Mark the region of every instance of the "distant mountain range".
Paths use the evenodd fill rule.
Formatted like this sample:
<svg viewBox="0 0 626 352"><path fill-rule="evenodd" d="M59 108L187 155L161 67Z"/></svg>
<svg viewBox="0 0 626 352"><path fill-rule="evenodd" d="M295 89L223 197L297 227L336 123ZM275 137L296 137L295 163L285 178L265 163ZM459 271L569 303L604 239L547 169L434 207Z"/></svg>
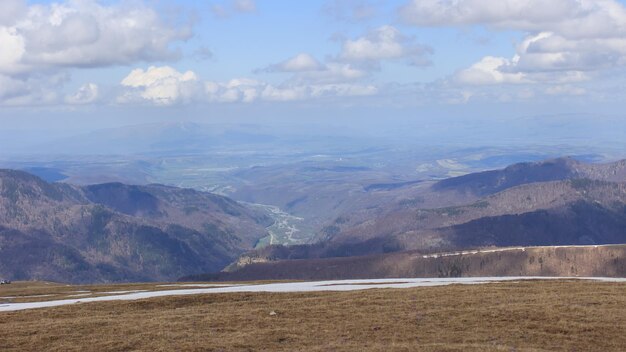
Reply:
<svg viewBox="0 0 626 352"><path fill-rule="evenodd" d="M417 185L403 185L392 192L402 192L406 186L408 197L394 202L342 214L324 228L320 237L324 239L316 244L287 247L273 246L247 253L229 270L234 271L247 264L290 259L310 259L371 255L405 251L417 251L423 254L474 248L520 246L588 245L626 243L626 161L603 164L588 164L569 158L560 158L541 162L516 164L501 170L475 173L439 181L426 181Z"/></svg>
<svg viewBox="0 0 626 352"><path fill-rule="evenodd" d="M193 272L197 273L220 270L243 252L251 249L260 238L267 236L266 228L273 221L264 214L248 208L228 198L208 193L159 185L135 186L113 183L81 187L60 183L48 183L33 175L21 171L0 170L0 276L15 280L40 279L70 282L94 282L170 280Z"/></svg>

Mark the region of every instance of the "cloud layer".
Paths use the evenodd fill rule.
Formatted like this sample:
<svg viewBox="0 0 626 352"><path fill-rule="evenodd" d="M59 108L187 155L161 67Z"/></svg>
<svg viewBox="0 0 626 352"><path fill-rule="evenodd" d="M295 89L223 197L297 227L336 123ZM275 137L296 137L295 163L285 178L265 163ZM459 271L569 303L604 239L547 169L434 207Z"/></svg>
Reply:
<svg viewBox="0 0 626 352"><path fill-rule="evenodd" d="M121 81L121 85L125 88L118 98L118 103L144 103L167 106L189 103L250 103L266 101L282 102L341 97L348 97L372 95L377 93L377 88L373 85L341 83L333 84L329 83L303 84L285 84L278 86L265 82L248 78L237 78L225 82L203 81L192 71L180 72L169 66L156 67L152 66L146 70L140 69L135 69Z"/></svg>
<svg viewBox="0 0 626 352"><path fill-rule="evenodd" d="M459 72L456 77L460 82L470 84L537 83L574 83L589 80L597 72L626 66L626 10L622 4L612 0L555 0L551 1L531 0L503 0L499 1L479 0L413 0L400 10L401 17L408 23L418 26L459 26L482 25L493 30L515 30L524 32L527 36L515 47L515 56L508 58L487 56L472 66Z"/></svg>
<svg viewBox="0 0 626 352"><path fill-rule="evenodd" d="M479 99L504 101L577 97L620 97L621 81L626 75L626 6L615 0L404 0L403 6L380 0L329 0L319 4L319 16L335 27L319 42L309 44L296 33L283 36L271 30L263 38L259 25L285 17L274 11L284 6L247 0L213 0L200 5L180 2L173 6L202 9L197 19L182 18L173 11L154 8L150 0L61 0L47 4L30 4L23 0L3 0L0 13L0 106L123 104L166 106L188 104L279 102L332 100L341 101L348 97L377 96L360 101L413 103L419 101L457 104ZM457 52L452 43L437 42L441 38L451 39L449 34L475 31L493 35L500 41L496 44L477 45L470 50L483 50L469 62L463 61L466 56L444 57L442 53ZM215 28L235 29L238 47L229 54L228 34ZM112 78L86 74L104 68L118 75ZM204 21L208 30L195 37L192 28ZM255 30L255 41L248 50L245 34ZM258 50L269 62L254 62ZM501 43L504 37L516 39L511 45ZM80 71L81 82L74 82L71 77ZM295 16L284 19L285 24L293 24ZM210 14L230 18L220 22ZM430 78L420 81L422 71ZM283 50L292 44L295 51ZM463 43L465 49L473 43Z"/></svg>
<svg viewBox="0 0 626 352"><path fill-rule="evenodd" d="M189 38L191 34L189 27L174 27L164 22L155 10L139 3L123 1L109 6L102 5L94 0L87 0L27 6L24 1L3 0L0 18L0 76L5 83L3 96L15 102L35 103L38 94L35 90L27 88L35 82L42 87L53 86L58 82L57 73L72 68L90 68L132 64L137 62L166 61L180 58L180 53L172 48L172 44ZM43 104L52 93L39 95ZM93 94L96 90L92 87L88 90ZM79 101L71 98L65 102Z"/></svg>

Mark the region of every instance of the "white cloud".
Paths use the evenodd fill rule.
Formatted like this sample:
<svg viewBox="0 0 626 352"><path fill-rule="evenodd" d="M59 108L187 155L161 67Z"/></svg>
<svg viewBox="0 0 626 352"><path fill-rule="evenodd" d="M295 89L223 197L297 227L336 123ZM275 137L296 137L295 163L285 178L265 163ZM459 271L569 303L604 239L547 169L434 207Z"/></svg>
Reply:
<svg viewBox="0 0 626 352"><path fill-rule="evenodd" d="M299 80L320 83L338 83L357 80L367 76L367 72L358 68L355 68L351 63L343 63L331 62L326 65L324 70L305 73L299 76Z"/></svg>
<svg viewBox="0 0 626 352"><path fill-rule="evenodd" d="M73 105L77 105L88 104L94 103L99 97L99 88L97 84L93 83L89 83L80 87L76 93L69 95L67 95L65 99L66 103Z"/></svg>
<svg viewBox="0 0 626 352"><path fill-rule="evenodd" d="M155 10L144 5L139 1L121 1L107 4L94 0L71 0L55 2L50 4L36 4L28 5L25 1L3 0L0 12L0 74L5 85L0 90L0 103L4 105L35 105L61 103L76 104L97 101L98 85L86 84L77 92L68 95L63 92L64 85L69 79L70 69L77 68L105 67L131 64L143 61L160 61L177 59L180 54L172 45L187 39L191 34L188 26L176 27L165 22Z"/></svg>
<svg viewBox="0 0 626 352"><path fill-rule="evenodd" d="M317 71L323 69L322 64L309 54L305 53L301 53L280 63L271 65L264 69L259 71L272 72L300 72Z"/></svg>
<svg viewBox="0 0 626 352"><path fill-rule="evenodd" d="M0 26L0 35L3 45L0 66L0 72L9 73L21 73L47 69L54 67L96 67L129 64L139 61L170 60L178 57L178 53L171 49L171 44L189 37L190 33L189 28L174 28L163 22L155 10L135 3L131 5L127 2L106 6L92 0L84 0L44 5L32 5L11 25Z"/></svg>
<svg viewBox="0 0 626 352"><path fill-rule="evenodd" d="M0 26L10 26L14 24L19 18L22 18L27 9L26 4L24 0L2 0L2 11L0 11Z"/></svg>
<svg viewBox="0 0 626 352"><path fill-rule="evenodd" d="M326 62L321 63L308 53L301 53L284 61L256 71L257 72L282 72L293 73L292 77L279 87L273 86L267 86L259 96L263 99L272 100L298 100L314 98L323 98L331 96L360 96L378 94L378 88L365 80L372 72L379 69L380 62L384 60L407 60L410 64L417 65L428 64L427 54L431 52L430 48L418 45L410 38L404 36L393 26L382 26L370 32L364 36L353 40L347 39L342 40L341 52L336 56L327 58Z"/></svg>
<svg viewBox="0 0 626 352"><path fill-rule="evenodd" d="M240 102L245 103L251 103L261 101L280 101L284 102L339 97L351 97L371 95L376 94L378 90L375 86L371 85L351 84L347 83L339 84L285 84L280 86L276 86L268 83L249 79L235 79L225 83L209 82L205 82L205 91L209 102L232 103Z"/></svg>
<svg viewBox="0 0 626 352"><path fill-rule="evenodd" d="M407 59L411 64L419 66L430 64L427 55L432 53L432 49L426 46L415 44L411 39L404 36L399 30L392 26L386 25L378 28L370 32L366 35L353 40L348 39L343 42L342 49L339 58L346 61L370 61L377 62L381 60L396 59Z"/></svg>
<svg viewBox="0 0 626 352"><path fill-rule="evenodd" d="M554 31L562 33L569 37L581 37L612 34L618 28L623 20L624 12L623 6L614 0L513 0L413 0L400 9L400 14L406 22L421 26L482 25L503 29L510 29L537 32L542 31ZM625 28L619 28L622 34Z"/></svg>
<svg viewBox="0 0 626 352"><path fill-rule="evenodd" d="M262 90L261 95L264 100L273 101L293 101L302 100L308 97L309 93L308 89L304 86L300 86L281 88L276 87L269 85Z"/></svg>
<svg viewBox="0 0 626 352"><path fill-rule="evenodd" d="M506 83L527 83L526 79L522 73L507 73L502 67L512 66L512 62L503 58L488 56L468 68L457 73L456 78L459 82L467 84L474 84L478 85L483 84Z"/></svg>
<svg viewBox="0 0 626 352"><path fill-rule="evenodd" d="M517 54L520 58L517 69L521 71L582 71L596 71L626 64L626 38L621 38L568 39L555 32L542 32L536 35L528 36L517 49Z"/></svg>
<svg viewBox="0 0 626 352"><path fill-rule="evenodd" d="M187 71L182 73L169 66L157 67L151 65L147 70L139 69L132 70L129 75L122 80L121 85L128 88L118 101L123 102L135 102L139 100L144 100L159 105L170 105L192 101L198 92L198 79L195 73L191 71Z"/></svg>
<svg viewBox="0 0 626 352"><path fill-rule="evenodd" d="M263 100L276 101L292 101L327 98L342 97L347 97L370 96L375 94L379 91L374 85L367 85L343 83L344 84L319 84L279 87L268 85L262 90L261 97Z"/></svg>
<svg viewBox="0 0 626 352"><path fill-rule="evenodd" d="M356 84L349 84L346 83L342 84L335 84L315 85L311 86L312 91L311 95L315 97L336 96L342 97L367 96L371 96L377 94L379 90L376 86L369 84L370 85Z"/></svg>
<svg viewBox="0 0 626 352"><path fill-rule="evenodd" d="M25 42L23 37L19 35L14 28L0 27L0 46L0 73L12 73L22 71L25 65L26 64L20 63L25 52Z"/></svg>
<svg viewBox="0 0 626 352"><path fill-rule="evenodd" d="M169 66L162 67L151 67L146 70L136 69L132 71L122 80L121 84L125 89L117 100L121 103L139 103L143 102L163 106L192 103L250 103L266 101L299 101L315 99L326 99L334 97L351 97L377 94L378 90L374 85L342 83L301 83L292 82L277 86L266 82L248 78L236 78L225 82L201 81L194 72L190 71L182 73Z"/></svg>
<svg viewBox="0 0 626 352"><path fill-rule="evenodd" d="M63 71L58 73L37 74L21 77L16 77L9 75L0 74L0 105L5 106L51 105L59 102L60 97L59 92L61 88L69 79L68 75Z"/></svg>
<svg viewBox="0 0 626 352"><path fill-rule="evenodd" d="M271 65L263 69L259 69L255 71L256 73L263 72L275 72L292 73L294 74L289 81L293 84L299 85L306 84L333 84L356 80L368 76L367 72L361 69L355 67L350 63L333 61L323 64L310 55L305 53L301 53L280 63Z"/></svg>
<svg viewBox="0 0 626 352"><path fill-rule="evenodd" d="M508 58L487 56L467 69L459 71L455 77L458 82L476 84L526 83L555 84L559 87L565 87L569 84L591 80L600 71L626 67L626 8L619 2L612 0L498 0L412 0L400 10L400 14L406 22L419 26L458 26L481 25L497 30L515 30L524 32L526 36L515 48L515 56ZM546 94L569 94L573 92L552 87L545 90ZM583 94L585 90L577 89L573 93Z"/></svg>
<svg viewBox="0 0 626 352"><path fill-rule="evenodd" d="M8 76L0 75L0 101L5 101L9 99L17 97L27 93L28 91L27 83L23 81L14 79Z"/></svg>

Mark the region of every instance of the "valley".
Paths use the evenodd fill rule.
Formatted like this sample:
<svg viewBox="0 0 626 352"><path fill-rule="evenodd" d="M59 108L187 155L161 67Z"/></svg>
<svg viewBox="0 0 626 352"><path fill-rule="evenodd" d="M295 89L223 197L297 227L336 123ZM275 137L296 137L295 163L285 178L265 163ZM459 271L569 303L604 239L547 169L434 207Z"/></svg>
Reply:
<svg viewBox="0 0 626 352"><path fill-rule="evenodd" d="M308 243L313 236L310 229L306 229L303 224L304 218L294 216L283 211L278 207L269 205L245 203L248 207L260 209L265 212L268 216L272 218L273 224L267 228L269 235L261 239L256 243L255 248L263 248L272 245L295 245Z"/></svg>
<svg viewBox="0 0 626 352"><path fill-rule="evenodd" d="M540 270L515 263L532 259L517 254L497 252L499 263L478 270L470 254L462 256L473 264L460 273L448 263L418 264L404 258L418 253L424 256L471 250L488 257L493 248L586 245L594 246L626 243L626 162L588 163L571 158L558 158L542 161L513 164L502 169L477 172L444 179L402 180L373 177L381 171L367 167L348 167L318 163L313 166L288 166L254 167L237 175L246 180L229 194L235 199L194 189L151 184L140 186L112 183L78 186L63 182L50 183L24 172L5 170L0 176L0 220L3 256L0 260L0 275L14 279L41 279L77 282L154 281L190 277L204 280L323 279L393 277L562 275L623 276L622 252L611 264L603 251L566 268L547 267ZM37 248L32 257L19 257L20 248ZM584 271L601 262L605 269ZM255 177L265 178L267 183L250 182ZM383 263L397 263L396 272Z"/></svg>

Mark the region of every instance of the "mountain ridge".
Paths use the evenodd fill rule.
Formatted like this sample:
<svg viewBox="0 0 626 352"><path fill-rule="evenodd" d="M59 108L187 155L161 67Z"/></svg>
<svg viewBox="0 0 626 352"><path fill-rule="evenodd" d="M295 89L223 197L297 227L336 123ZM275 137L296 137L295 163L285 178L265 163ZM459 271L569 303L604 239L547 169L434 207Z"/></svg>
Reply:
<svg viewBox="0 0 626 352"><path fill-rule="evenodd" d="M453 178L431 184L424 197L415 201L401 201L371 210L342 214L324 228L324 240L315 244L288 247L274 246L245 254L242 262L291 259L307 259L358 256L410 250L418 250L426 253L449 250L495 246L538 245L564 245L626 243L626 235L623 231L626 226L626 160L603 164L586 164L570 158L559 158L541 162L515 164L502 170L487 171ZM435 205L439 196L450 197L452 206L428 207L429 199L435 199ZM458 202L452 195L456 192L461 195ZM555 169L560 171L550 174Z"/></svg>
<svg viewBox="0 0 626 352"><path fill-rule="evenodd" d="M0 275L17 279L43 279L71 282L88 282L172 280L186 273L221 269L267 234L265 227L272 223L266 214L248 208L225 197L193 190L158 185L136 186L113 183L80 187L61 183L48 183L37 177L22 171L0 170Z"/></svg>

